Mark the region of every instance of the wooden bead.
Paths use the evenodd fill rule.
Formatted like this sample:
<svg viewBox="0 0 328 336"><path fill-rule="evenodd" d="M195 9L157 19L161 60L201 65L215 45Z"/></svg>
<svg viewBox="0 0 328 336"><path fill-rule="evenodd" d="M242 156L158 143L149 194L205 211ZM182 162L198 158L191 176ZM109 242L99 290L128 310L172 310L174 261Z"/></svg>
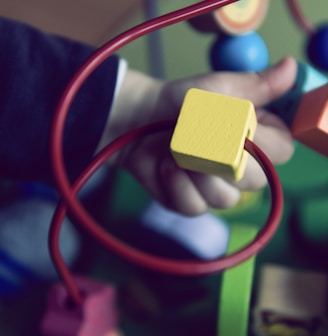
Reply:
<svg viewBox="0 0 328 336"><path fill-rule="evenodd" d="M47 310L41 325L41 334L44 336L100 336L109 335L116 330L118 319L118 313L116 305L116 288L103 283L79 277L75 277L76 284L85 297L83 303L77 307L68 305L70 298L64 284L57 284L53 286L49 294Z"/></svg>
<svg viewBox="0 0 328 336"><path fill-rule="evenodd" d="M255 336L270 335L310 335L317 336L326 334L327 330L325 326L326 314L327 280L327 274L316 272L291 269L284 266L268 264L262 267L260 274L259 284L257 292L257 301L254 311L254 325L253 327Z"/></svg>
<svg viewBox="0 0 328 336"><path fill-rule="evenodd" d="M183 168L203 173L215 175L236 180L240 180L242 178L246 165L248 154L244 149L244 145L246 137L253 139L257 123L254 106L250 101L197 89L190 89L186 94L175 129L171 139L171 151L178 165Z"/></svg>
<svg viewBox="0 0 328 336"><path fill-rule="evenodd" d="M241 0L237 2L229 5L228 5L213 12L214 18L221 30L228 34L236 35L243 34L247 32L254 31L261 25L265 18L267 13L269 4L268 0Z"/></svg>
<svg viewBox="0 0 328 336"><path fill-rule="evenodd" d="M328 138L328 83L304 95L301 100L294 118L291 129L294 138L300 141L300 142L317 151L323 155L328 156L328 148L327 144Z"/></svg>

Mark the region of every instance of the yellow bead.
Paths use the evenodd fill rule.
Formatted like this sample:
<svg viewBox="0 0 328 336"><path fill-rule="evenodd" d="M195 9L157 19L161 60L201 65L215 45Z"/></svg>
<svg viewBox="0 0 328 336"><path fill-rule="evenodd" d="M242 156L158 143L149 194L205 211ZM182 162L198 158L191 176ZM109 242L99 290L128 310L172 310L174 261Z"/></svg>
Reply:
<svg viewBox="0 0 328 336"><path fill-rule="evenodd" d="M190 89L187 93L184 100L171 141L171 148L172 154L179 166L185 169L232 179L237 180L242 178L246 165L248 154L244 149L245 138L253 139L257 123L254 106L250 101L246 100L214 93L198 89Z"/></svg>

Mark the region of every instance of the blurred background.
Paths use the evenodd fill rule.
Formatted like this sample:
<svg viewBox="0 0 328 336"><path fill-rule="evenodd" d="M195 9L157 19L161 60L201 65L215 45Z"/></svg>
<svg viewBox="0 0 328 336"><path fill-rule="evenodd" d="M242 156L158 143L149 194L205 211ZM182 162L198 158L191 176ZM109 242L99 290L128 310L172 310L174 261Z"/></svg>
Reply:
<svg viewBox="0 0 328 336"><path fill-rule="evenodd" d="M145 20L145 13L144 8L147 1L138 0L108 1L104 0L56 1L30 0L23 1L19 0L0 0L0 11L1 15L21 20L32 24L46 31L59 34L80 40L95 45L100 45L124 30ZM166 77L171 78L177 78L201 72L209 69L207 62L207 48L213 39L212 34L202 34L195 32L187 23L180 23L162 30L163 50L166 68ZM271 1L268 15L258 31L267 43L270 52L271 62L275 62L285 55L290 54L299 58L303 58L304 34L297 26L286 9L286 4L284 0ZM123 48L120 52L129 62L130 66L145 71L149 71L149 61L147 57L147 37L138 40ZM300 4L309 21L314 25L325 22L326 18L325 4L324 0L318 0L311 2L304 0L299 0ZM194 3L187 0L174 1L170 0L154 0L158 9L158 14L163 14Z"/></svg>

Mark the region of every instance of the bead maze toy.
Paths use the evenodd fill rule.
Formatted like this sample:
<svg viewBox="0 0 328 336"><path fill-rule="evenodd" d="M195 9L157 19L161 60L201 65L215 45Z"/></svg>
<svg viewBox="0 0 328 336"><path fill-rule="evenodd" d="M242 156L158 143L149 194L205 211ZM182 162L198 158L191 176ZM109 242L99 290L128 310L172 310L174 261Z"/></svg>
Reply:
<svg viewBox="0 0 328 336"><path fill-rule="evenodd" d="M290 0L286 2L291 14L299 26L308 36L306 52L311 65L299 63L296 81L290 92L280 99L267 107L271 112L276 114L287 124L296 140L327 157L326 141L327 133L325 120L326 116L327 92L327 78L321 71L327 71L327 66L323 64L327 54L325 49L328 41L326 36L326 24L316 29L306 20L297 1ZM249 39L249 45L243 49L250 50L252 45L255 51L252 59L258 68L258 70L250 60L251 53L240 53L238 49L243 47L243 40L247 35L256 36L252 29L257 29L264 17L259 17L257 21L250 29L245 26L245 31L239 31L232 29L226 29L225 25L220 24L217 19L222 9L218 10L207 15L207 20L197 18L190 21L191 25L202 33L215 33L217 37L209 52L210 63L213 70L247 71L257 71L266 67L267 56L263 42L258 36L256 40ZM305 304L309 314L307 318L308 326L295 327L279 326L274 323L272 327L261 327L253 332L257 335L303 335L326 334L326 329L322 327L327 313L325 309L320 310L320 322L318 327L313 327L309 321L312 317L310 305ZM245 1L243 5L237 3L232 5L236 10L248 7L250 12L257 1ZM294 292L286 283L281 285L283 290ZM328 283L324 275L321 288L325 288ZM277 281L284 281L281 274L277 276ZM298 276L310 277L312 275L305 273ZM314 301L319 302L321 299L320 294ZM245 330L239 335L245 335L249 333ZM285 310L282 302L280 311ZM229 333L219 333L219 335L229 335ZM244 36L235 36L242 32ZM240 303L244 297L241 294ZM230 317L235 316L231 311ZM260 12L265 16L265 11ZM271 288L265 288L268 292ZM258 323L258 317L254 323ZM324 300L320 303L325 305ZM241 60L237 57L244 58ZM297 294L302 297L301 293Z"/></svg>
<svg viewBox="0 0 328 336"><path fill-rule="evenodd" d="M282 214L283 197L279 180L274 168L266 157L252 142L257 124L254 108L251 102L194 89L190 90L186 96L177 122L167 121L137 129L119 138L98 154L72 186L68 181L62 157L62 135L68 109L80 87L96 66L121 47L139 37L183 20L188 20L195 29L219 35L211 48L210 57L213 70L246 71L260 71L268 66L268 51L262 39L254 31L262 23L269 8L269 1L234 0L207 0L159 18L155 18L122 34L105 44L83 65L65 91L56 113L53 126L51 154L61 199L54 215L50 231L49 243L51 255L62 282L54 287L50 294L48 309L40 327L44 336L68 335L93 336L118 334L118 315L115 289L110 285L72 275L62 259L58 241L62 222L68 210L77 217L80 226L105 247L131 262L152 271L186 278L222 273L219 300L217 336L247 336L250 332L249 322L252 305L251 301L256 258L261 250L269 244L278 227ZM145 253L120 241L104 229L90 216L76 197L79 191L101 165L114 153L136 139L175 127L171 142L172 155L181 167L209 174L217 174L226 178L237 180L242 178L249 152L260 164L268 178L271 194L268 219L260 230L250 225L233 225L226 240L227 252L223 257L216 255L214 259L184 261L168 259ZM311 31L307 50L309 59L319 71L300 62L295 87L283 99L273 103L267 108L280 116L290 128L295 138L315 150L328 156L324 143L327 137L326 113L327 109L327 81L321 70L328 70L327 57L327 29L324 25L316 31L300 17L296 1L285 1L301 27L307 27L306 32ZM260 293L255 311L272 308ZM255 322L257 335L281 335L270 327L263 333L257 331L259 319L258 315ZM321 308L318 314L320 318L325 314ZM314 106L313 112L309 117L308 110ZM320 288L327 286L325 280Z"/></svg>
<svg viewBox="0 0 328 336"><path fill-rule="evenodd" d="M134 262L148 268L166 273L181 275L199 275L216 272L238 264L253 256L267 244L276 230L281 215L282 203L282 193L279 181L271 164L264 154L251 141L248 136L252 138L256 123L252 104L229 97L226 101L228 105L243 107L244 120L248 122L246 127L238 126L241 131L238 140L242 143L237 145L236 158L232 157L234 168L238 173L234 176L240 179L245 162L241 150L245 141L245 147L258 161L266 173L272 190L272 208L269 214L266 224L252 242L233 253L217 260L202 262L193 261L189 263L169 260L145 254L118 241L108 233L104 232L99 226L83 209L76 198L78 191L97 168L113 153L128 143L144 135L173 126L173 122L165 122L140 128L116 140L97 156L92 163L76 181L72 190L69 185L62 160L61 147L62 128L65 120L66 109L70 104L69 100L73 99L76 91L93 69L97 62L101 62L104 55L108 56L121 45L122 41L119 36L116 40L110 42L101 50L94 54L81 69L67 90L59 106L55 117L52 138L53 162L58 185L63 199L56 211L50 233L50 249L53 260L61 277L66 285L75 304L80 306L83 301L83 295L60 257L60 252L58 248L58 238L61 222L68 206L77 218L80 224L84 226L91 235L103 242L106 247L111 249ZM199 11L226 4L233 1L206 1L204 4L200 3L166 16L161 20L154 20L154 25L151 21L133 29L128 34L130 40L138 36L141 29L145 33L167 24L177 22L192 16ZM216 121L219 115L213 115L212 121ZM242 168L238 171L238 162ZM219 96L219 101L226 99ZM200 95L207 95L203 91ZM98 60L95 63L93 57Z"/></svg>
<svg viewBox="0 0 328 336"><path fill-rule="evenodd" d="M246 156L242 153L244 142L251 139L255 133L256 120L252 105L248 102L237 100L232 97L214 96L206 92L200 92L192 90L187 96L172 138L171 146L173 154L179 164L188 169L193 169L207 173L216 173L236 179L241 178L245 164ZM219 263L239 254L237 252L222 258L216 262L201 262L189 267L183 264L147 256L135 250L115 242L118 253L134 262L141 263L145 266L169 273L191 275L196 268L202 269L201 273L205 274L206 264L211 272L229 268L235 265L235 269L225 271L223 277L219 320L218 335L230 335L231 330L237 335L243 336L247 334L254 261L250 260L259 252L259 248L247 254L246 258L238 259L219 267ZM65 203L61 204L57 213L57 228L63 214L66 210L66 206L78 216L81 222L85 222L85 228L96 228L96 223L89 219L75 200L75 195L91 173L87 170L76 183L71 191L63 177L64 167L59 161L60 155L53 156L54 164L57 168L59 187ZM224 151L221 158L216 158L216 152L219 142L212 152L212 140L223 131L215 128L218 119L223 120L222 124L233 126L221 141L224 145L229 137L235 139L237 149ZM231 67L220 60L214 60L219 64L223 64L223 69L238 71L259 71L267 66L267 55L265 50L262 46L258 48L257 58L247 61L241 68L235 64ZM92 71L91 61L100 61L122 45L118 38L98 52L92 60L79 72L78 77L82 82ZM172 127L172 123L164 125L156 125L138 131L124 139L114 147L120 148L129 141L167 126ZM59 269L63 279L77 303L81 302L81 297L69 274L60 265ZM237 278L242 274L247 275L247 282L241 286L235 301L228 298L231 293L231 286ZM53 151L58 152L58 143L60 143L61 125L55 123L53 137ZM252 243L245 246L254 246L259 237L263 237L263 233L256 234L254 230L247 227L245 231L250 239L255 237ZM237 328L236 321L231 321L231 306L237 308L240 303L240 320ZM202 118L197 116L197 112L206 105L206 112L209 117L209 122L202 128ZM237 115L230 115L228 119L215 107L224 105L231 113L236 111ZM58 110L58 114L65 114L65 108L70 102L67 95ZM170 24L183 18L188 20L189 14L180 12L180 16L170 17ZM99 157L99 165L116 149L108 147L108 152ZM224 30L225 35L232 33L223 22L219 15L220 29ZM97 239L103 239L103 232L98 234L96 229L91 230ZM73 98L76 89L72 86L68 91ZM248 41L254 43L253 35L248 32ZM156 19L154 23L157 29L163 26ZM230 41L236 40L236 36L223 37ZM266 235L267 242L275 230L270 230L270 236ZM231 245L230 249L234 250L233 237L231 236ZM108 238L106 241L109 247L113 240ZM239 125L234 125L234 121L242 119ZM262 8L260 12L263 16L267 8ZM190 147L190 139L196 139ZM246 2L251 7L255 2ZM240 7L242 2L236 5L236 10ZM145 25L145 32L151 32ZM324 110L323 103L318 110ZM262 20L257 20L255 26L259 24ZM221 39L219 46L225 45ZM229 3L222 0L221 5ZM275 221L281 216L275 215ZM90 166L90 171L97 169ZM199 148L198 152L194 152L195 148ZM99 166L97 161L93 167ZM220 68L214 64L214 69ZM301 96L306 96L302 90ZM235 15L228 11L228 15ZM258 1L255 7L260 6ZM232 151L233 157L229 158ZM268 224L265 228L272 227ZM203 12L209 12L208 8ZM128 40L134 39L130 36ZM241 242L236 243L237 247Z"/></svg>

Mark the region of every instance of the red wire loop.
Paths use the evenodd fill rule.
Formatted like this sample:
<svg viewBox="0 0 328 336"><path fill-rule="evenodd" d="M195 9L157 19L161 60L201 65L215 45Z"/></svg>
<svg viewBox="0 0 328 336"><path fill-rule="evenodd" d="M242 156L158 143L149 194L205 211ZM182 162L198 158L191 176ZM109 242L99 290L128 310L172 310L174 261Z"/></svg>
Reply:
<svg viewBox="0 0 328 336"><path fill-rule="evenodd" d="M127 145L143 136L166 130L171 130L174 126L175 122L171 121L166 121L144 126L136 129L118 138L109 145L95 157L89 165L79 177L70 190L70 194L66 195L65 202L61 202L57 208L51 228L49 243L52 257L59 273L72 294L76 301L80 302L80 297L78 291L66 266L61 257L58 243L60 227L66 213L67 207L73 212L82 227L94 238L106 247L121 256L133 262L153 270L178 275L203 275L218 272L231 267L244 261L256 254L267 245L278 227L281 216L283 204L283 196L281 184L272 164L263 152L253 143L246 138L245 149L259 162L267 177L271 190L272 207L265 225L253 241L238 251L230 255L224 257L217 260L205 262L201 261L176 261L150 255L132 247L117 239L101 227L97 223L85 210L82 205L76 197L77 193L88 180L95 173L99 167L107 161L109 157Z"/></svg>
<svg viewBox="0 0 328 336"><path fill-rule="evenodd" d="M301 8L298 0L286 0L287 6L290 12L296 23L306 34L311 35L315 32L315 28L305 16Z"/></svg>
<svg viewBox="0 0 328 336"><path fill-rule="evenodd" d="M267 177L271 188L272 206L266 223L261 231L254 240L240 250L232 254L218 260L208 262L190 261L175 261L149 255L127 245L104 230L85 210L76 196L78 192L85 183L108 158L127 144L143 136L167 129L172 129L175 124L171 121L167 121L145 126L134 130L114 141L96 156L72 186L69 182L64 164L62 142L65 123L69 108L80 87L92 72L106 59L121 47L139 37L161 28L205 13L236 1L237 0L207 0L151 20L133 28L115 38L96 51L85 63L71 80L61 98L53 120L51 135L51 155L55 177L62 199L57 208L53 219L49 235L49 245L51 256L59 274L75 302L81 304L82 298L71 274L61 256L59 249L59 235L61 224L68 209L72 212L84 229L102 244L125 258L154 270L181 275L196 275L207 274L224 270L247 259L260 251L270 240L277 228L281 217L283 199L281 185L278 177L271 163L260 149L247 139L244 148L252 154L262 167Z"/></svg>

